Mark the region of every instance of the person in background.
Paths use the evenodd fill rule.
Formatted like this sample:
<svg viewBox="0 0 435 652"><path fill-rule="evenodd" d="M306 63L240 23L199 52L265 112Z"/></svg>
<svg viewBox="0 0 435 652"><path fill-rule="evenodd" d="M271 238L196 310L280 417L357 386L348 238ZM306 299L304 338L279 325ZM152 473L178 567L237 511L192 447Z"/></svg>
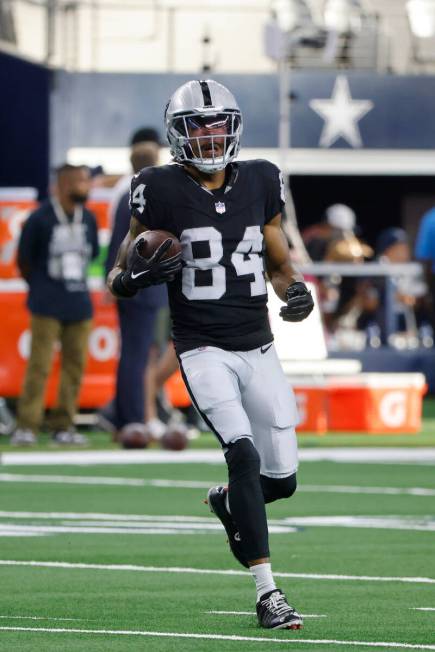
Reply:
<svg viewBox="0 0 435 652"><path fill-rule="evenodd" d="M132 170L140 170L143 162L151 160L156 162L152 164L158 164L161 144L159 134L156 129L149 127L143 127L136 130L131 136L129 144L130 148L130 161ZM108 209L109 215L109 224L112 229L115 221L115 216L119 203L125 194L130 191L132 173L130 172L120 177L112 188L112 198Z"/></svg>
<svg viewBox="0 0 435 652"><path fill-rule="evenodd" d="M316 262L323 261L326 256L328 247L334 240L355 237L356 221L356 216L354 211L347 205L338 203L330 206L325 210L323 221L310 226L305 229L302 235L309 255L312 260Z"/></svg>
<svg viewBox="0 0 435 652"><path fill-rule="evenodd" d="M115 434L129 423L144 423L146 398L145 372L154 338L156 320L159 310L167 306L167 295L166 286L152 286L129 301L121 299L116 300L121 339L121 348L117 370L115 395L112 401L101 410L98 416L98 423L102 428ZM129 229L130 220L129 191L132 173L119 181L117 189L109 211L112 215L112 233L105 265L106 275L113 267L117 252ZM134 174L145 168L158 164L159 150L159 137L155 129L141 128L132 135L130 159ZM153 434L157 437L162 435L164 430L163 424L158 423ZM124 189L120 195L119 188Z"/></svg>
<svg viewBox="0 0 435 652"><path fill-rule="evenodd" d="M84 207L90 188L90 175L87 167L64 164L57 169L54 194L29 216L23 227L18 247L18 266L29 287L27 305L31 314L32 345L22 390L17 409L17 427L11 438L12 445L26 445L35 443L44 412L44 396L46 383L52 363L54 348L58 341L61 346L61 364L60 383L57 404L51 414L49 421L54 441L59 444L86 444L86 438L74 430L73 421L76 411L76 403L86 360L87 344L91 326L92 306L87 283L87 269L89 261L98 255L99 249L95 216Z"/></svg>
<svg viewBox="0 0 435 652"><path fill-rule="evenodd" d="M426 300L427 310L430 314L432 329L435 330L435 208L432 208L423 215L418 229L414 252L415 258L423 264L425 278L429 291Z"/></svg>
<svg viewBox="0 0 435 652"><path fill-rule="evenodd" d="M172 420L175 410L168 400L164 388L164 384L179 367L171 336L169 308L166 306L159 309L155 323L154 334L145 376L145 413L146 423L150 434L154 440L159 440L165 434L168 422Z"/></svg>
<svg viewBox="0 0 435 652"><path fill-rule="evenodd" d="M372 312L367 311L364 317L365 324L361 322L361 328L373 328L373 320L379 330L379 339L381 344L389 344L388 336L397 333L406 333L417 338L417 331L422 324L424 329L428 319L423 300L425 289L421 278L412 278L408 276L389 276L371 280L376 300ZM403 264L411 262L412 258L408 235L404 229L396 227L392 227L382 230L376 241L375 248L376 260L381 263L392 264ZM387 289L391 288L391 307L387 299ZM388 334L387 321L389 321L392 332ZM391 310L391 314L387 314L387 310Z"/></svg>
<svg viewBox="0 0 435 652"><path fill-rule="evenodd" d="M374 309L374 302L371 291L371 283L370 279L354 276L337 274L333 277L324 282L330 293L335 292L336 300L332 302L330 311L324 314L326 327L330 333L334 333L339 329L358 329L358 322L365 311ZM373 255L373 250L352 233L330 241L325 253L325 262L338 263L357 265L363 264L365 260Z"/></svg>
<svg viewBox="0 0 435 652"><path fill-rule="evenodd" d="M325 211L323 221L310 227L304 231L304 239L309 254L314 261L321 262L357 264L372 256L373 250L357 237L357 221L355 212L348 205L336 203L330 206ZM370 297L367 292L369 281L336 273L322 278L317 283L319 300L321 304L326 328L329 334L333 338L338 329L354 329L361 313L371 301ZM332 338L329 346L334 346Z"/></svg>

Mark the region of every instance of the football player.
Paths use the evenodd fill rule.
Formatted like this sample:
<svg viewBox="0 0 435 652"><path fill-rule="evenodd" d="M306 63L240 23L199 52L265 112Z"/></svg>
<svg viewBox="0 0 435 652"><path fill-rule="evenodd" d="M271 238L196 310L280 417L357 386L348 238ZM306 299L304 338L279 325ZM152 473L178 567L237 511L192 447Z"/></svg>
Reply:
<svg viewBox="0 0 435 652"><path fill-rule="evenodd" d="M278 168L266 160L236 162L242 131L242 114L230 90L212 80L194 81L182 85L172 96L165 110L166 132L174 162L169 165L143 170L133 178L131 189L132 218L129 235L121 246L115 266L108 278L109 289L118 297L128 297L149 284L167 282L174 340L182 374L193 403L222 446L228 467L228 486L212 487L208 493L208 505L225 527L232 553L242 565L249 568L256 583L258 620L262 627L300 629L303 620L275 584L271 569L265 504L292 495L296 491L297 447L295 432L297 413L294 397L277 358L267 312L266 272L274 290L284 303L280 313L285 321L302 321L314 309L311 294L291 265L288 244L281 228L281 216L284 200L282 176ZM171 240L164 242L149 260L130 248L132 240L147 229L162 229L173 233L182 243L181 255L162 260Z"/></svg>

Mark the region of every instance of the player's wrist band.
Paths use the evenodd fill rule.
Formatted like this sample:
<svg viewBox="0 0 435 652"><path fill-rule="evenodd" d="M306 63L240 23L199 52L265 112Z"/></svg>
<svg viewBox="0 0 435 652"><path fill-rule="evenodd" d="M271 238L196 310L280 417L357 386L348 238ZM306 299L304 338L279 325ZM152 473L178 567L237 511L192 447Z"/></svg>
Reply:
<svg viewBox="0 0 435 652"><path fill-rule="evenodd" d="M123 281L124 272L120 272L114 279L112 283L112 289L115 294L120 297L132 297L137 293L137 289L128 289L125 285Z"/></svg>

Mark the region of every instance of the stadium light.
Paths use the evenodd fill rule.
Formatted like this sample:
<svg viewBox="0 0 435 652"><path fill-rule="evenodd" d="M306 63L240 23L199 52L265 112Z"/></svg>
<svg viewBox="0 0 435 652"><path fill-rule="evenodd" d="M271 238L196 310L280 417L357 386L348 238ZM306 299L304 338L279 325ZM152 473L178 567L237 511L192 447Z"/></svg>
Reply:
<svg viewBox="0 0 435 652"><path fill-rule="evenodd" d="M291 32L298 28L306 25L312 23L311 11L307 5L305 0L272 0L271 9L276 18L279 28L284 32Z"/></svg>
<svg viewBox="0 0 435 652"><path fill-rule="evenodd" d="M349 33L358 33L361 29L361 20L363 11L359 0L326 0L324 11L324 18L325 26L328 30L336 32L340 34Z"/></svg>
<svg viewBox="0 0 435 652"><path fill-rule="evenodd" d="M408 0L406 7L412 33L418 38L432 38L435 34L435 0Z"/></svg>

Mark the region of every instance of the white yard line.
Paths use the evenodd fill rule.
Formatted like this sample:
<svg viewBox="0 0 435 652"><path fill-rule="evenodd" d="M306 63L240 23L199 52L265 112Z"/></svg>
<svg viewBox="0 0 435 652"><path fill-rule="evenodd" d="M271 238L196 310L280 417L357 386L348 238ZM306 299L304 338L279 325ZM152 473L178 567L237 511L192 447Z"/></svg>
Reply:
<svg viewBox="0 0 435 652"><path fill-rule="evenodd" d="M34 466L43 465L94 465L98 464L111 465L187 463L218 464L225 463L222 451L218 449L196 449L177 452L156 450L134 451L119 450L113 451L85 451L9 452L3 453L0 457L0 462L4 465ZM376 448L360 447L342 447L338 448L300 449L299 459L304 462L330 461L348 463L358 463L389 464L393 463L408 464L435 464L435 447L417 447L413 448L383 447Z"/></svg>
<svg viewBox="0 0 435 652"><path fill-rule="evenodd" d="M78 512L16 512L0 511L0 519L31 520L33 522L15 524L0 522L0 535L3 530L14 531L51 533L72 532L94 533L131 534L163 533L174 534L178 531L190 534L204 532L221 532L221 525L214 517L184 516L159 516L132 514L109 514ZM419 532L435 532L435 520L433 516L408 517L391 515L377 516L354 516L350 515L338 516L299 516L269 520L270 532L286 534L297 532L297 528L321 527L372 528L384 530L407 530ZM60 523L33 524L34 520L52 520L60 521ZM74 521L66 524L65 521Z"/></svg>
<svg viewBox="0 0 435 652"><path fill-rule="evenodd" d="M8 615L0 615L0 619L12 620L18 619L33 620L37 620L70 621L85 621L89 622L90 619L76 618L51 617L35 616L30 616L18 615L14 616Z"/></svg>
<svg viewBox="0 0 435 652"><path fill-rule="evenodd" d="M62 534L66 533L85 534L116 534L137 535L160 534L168 535L185 534L189 535L198 534L222 534L222 526L216 518L208 517L131 515L107 514L67 513L50 513L8 512L4 511L0 513L0 518L26 520L31 519L31 523L4 523L0 522L0 536L9 536L15 532L22 532L28 535L32 533L43 534ZM270 523L270 532L286 534L297 532L296 526L283 522ZM52 521L39 523L35 522L39 520Z"/></svg>
<svg viewBox="0 0 435 652"><path fill-rule="evenodd" d="M129 534L165 533L173 534L178 531L185 534L213 532L221 532L221 526L215 517L166 516L80 513L16 512L0 511L0 519L31 519L32 523L13 524L0 522L0 534L5 530L12 532L16 529L23 532L63 533L67 532ZM435 520L433 516L407 517L393 515L375 516L330 515L324 516L290 517L282 519L269 519L269 528L271 533L294 533L298 528L319 527L368 528L435 532ZM59 523L34 523L35 520L62 521ZM74 521L71 524L64 521Z"/></svg>
<svg viewBox="0 0 435 652"><path fill-rule="evenodd" d="M146 528L110 527L105 527L103 524L97 527L85 526L77 526L73 525L69 526L53 525L40 526L28 525L0 526L0 536L10 536L14 533L22 534L29 536L34 534L39 535L43 534L47 535L54 534L100 534L145 535L188 535L209 534L212 528L203 528L199 530L192 527L178 528L174 528L169 525L165 527L159 524L158 527L147 526Z"/></svg>
<svg viewBox="0 0 435 652"><path fill-rule="evenodd" d="M324 516L290 517L278 521L282 524L286 523L295 527L334 527L355 528L384 529L435 532L435 518L432 516L410 517L405 517L392 515L378 516L354 516L350 515L336 516ZM272 524L277 521L271 521Z"/></svg>
<svg viewBox="0 0 435 652"><path fill-rule="evenodd" d="M3 453L0 457L1 463L6 466L10 466L69 465L77 466L100 465L110 465L153 464L189 463L210 464L219 464L225 462L222 451L218 449L202 450L186 450L177 452L160 450L142 450L76 451L20 452Z"/></svg>
<svg viewBox="0 0 435 652"><path fill-rule="evenodd" d="M256 615L256 612L250 611L226 611L214 610L211 610L203 612L207 614L218 615Z"/></svg>
<svg viewBox="0 0 435 652"><path fill-rule="evenodd" d="M332 448L312 449L308 448L299 450L299 457L301 461L309 462L328 461L348 463L395 464L435 464L435 448L402 448L375 447L371 448Z"/></svg>
<svg viewBox="0 0 435 652"><path fill-rule="evenodd" d="M247 571L235 570L206 569L186 567L161 567L120 564L98 564L55 561L44 561L4 560L0 559L0 566L15 566L44 568L100 570L132 572L173 573L207 575L240 576L251 577ZM274 576L285 578L343 581L391 582L425 584L435 584L435 578L404 576L370 576L330 574L274 572Z"/></svg>
<svg viewBox="0 0 435 652"><path fill-rule="evenodd" d="M0 630L4 631L49 633L60 634L85 634L94 635L117 636L160 637L172 638L204 640L221 640L239 642L248 642L275 643L283 645L298 645L302 644L319 645L335 645L367 647L391 649L435 650L435 645L424 645L396 642L384 642L341 640L327 639L314 639L294 638L290 639L262 637L253 637L230 635L164 632L129 630L119 630L63 628L48 628L42 627L38 628L24 627L5 627L1 626Z"/></svg>
<svg viewBox="0 0 435 652"><path fill-rule="evenodd" d="M128 528L165 528L176 530L220 531L221 527L218 521L213 517L199 517L168 515L140 515L92 513L48 512L28 512L0 511L0 519L41 520L76 521L72 524L75 529L91 527L98 528L106 527L122 529L127 532ZM376 516L328 515L330 516L303 516L269 520L270 531L274 533L283 533L294 532L295 528L306 527L337 527L391 529L421 531L435 531L435 519L431 515L415 517L409 517L392 515ZM34 527L55 528L64 526L64 523L50 524L20 524L0 523L0 527L12 529L16 527L24 529Z"/></svg>
<svg viewBox="0 0 435 652"><path fill-rule="evenodd" d="M225 484L224 480L197 481L162 479L149 479L114 477L55 475L0 473L0 482L35 483L86 485L150 487L164 488L207 489L216 484ZM422 497L435 497L435 489L416 487L381 487L338 485L298 485L298 492L321 493L371 494L378 495L408 495Z"/></svg>
<svg viewBox="0 0 435 652"><path fill-rule="evenodd" d="M115 520L118 521L136 521L140 522L145 521L158 521L165 522L169 520L172 523L177 522L184 523L187 521L195 523L209 523L216 522L216 519L208 516L158 515L121 514L85 512L41 512L19 511L0 511L0 518L25 519L58 519L79 520L85 518L97 521Z"/></svg>
<svg viewBox="0 0 435 652"><path fill-rule="evenodd" d="M251 615L255 616L257 612L243 611L228 611L211 610L209 611L203 612L214 615ZM299 614L304 618L326 618L326 615L314 614Z"/></svg>
<svg viewBox="0 0 435 652"><path fill-rule="evenodd" d="M208 489L215 484L224 483L221 481L194 481L180 480L128 478L116 477L83 476L61 475L36 475L0 473L0 482L39 483L72 484L86 485L117 486L140 486L144 487L148 486L162 488Z"/></svg>
<svg viewBox="0 0 435 652"><path fill-rule="evenodd" d="M435 489L416 487L408 487L404 488L398 487L367 487L361 486L329 485L298 485L298 492L323 493L368 494L381 495L399 495L424 496L432 497L435 496Z"/></svg>
<svg viewBox="0 0 435 652"><path fill-rule="evenodd" d="M409 608L412 610L416 610L430 612L434 611L435 613L435 608L431 607L413 607Z"/></svg>
<svg viewBox="0 0 435 652"><path fill-rule="evenodd" d="M45 536L45 534L43 533L21 531L17 531L14 527L8 528L5 527L0 530L0 538L9 537L26 537Z"/></svg>

